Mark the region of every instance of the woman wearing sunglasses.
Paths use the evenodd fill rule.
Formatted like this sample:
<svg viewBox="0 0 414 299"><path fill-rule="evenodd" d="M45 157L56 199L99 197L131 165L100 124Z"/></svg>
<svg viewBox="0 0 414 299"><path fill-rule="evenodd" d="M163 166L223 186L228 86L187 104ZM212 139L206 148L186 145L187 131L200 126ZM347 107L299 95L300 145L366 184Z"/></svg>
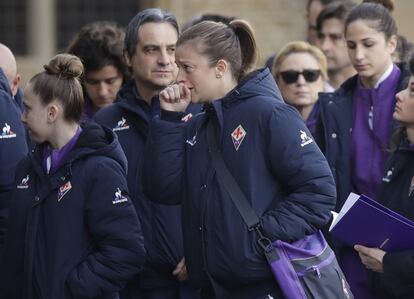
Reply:
<svg viewBox="0 0 414 299"><path fill-rule="evenodd" d="M279 87L283 97L286 102L294 107L298 110L312 134L315 132L316 122L319 110L317 103L319 93L324 91L324 83L327 79L327 61L322 51L306 42L298 41L289 43L279 52L272 66L272 73Z"/></svg>
<svg viewBox="0 0 414 299"><path fill-rule="evenodd" d="M348 49L348 54L357 74L346 81L335 93L320 95L320 125L317 129L317 139L329 162L337 184L337 211L341 208L344 202L351 191L360 194L364 194L372 198L377 199L381 182L384 164L389 152L389 143L392 130L394 125L392 116L394 109L396 93L406 87L407 74L392 62L392 55L397 45L397 29L395 21L386 8L378 4L364 3L352 9L346 20L344 33ZM367 291L367 273L353 248L338 247L339 257L344 272L347 277L356 298L373 298Z"/></svg>

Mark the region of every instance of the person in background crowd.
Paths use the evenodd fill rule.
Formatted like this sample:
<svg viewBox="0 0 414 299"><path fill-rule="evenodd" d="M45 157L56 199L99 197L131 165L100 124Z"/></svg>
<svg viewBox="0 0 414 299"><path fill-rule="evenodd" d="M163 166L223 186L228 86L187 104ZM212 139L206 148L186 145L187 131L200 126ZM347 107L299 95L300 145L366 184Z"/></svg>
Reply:
<svg viewBox="0 0 414 299"><path fill-rule="evenodd" d="M316 121L319 113L318 94L324 90L324 82L327 78L327 62L325 56L317 47L313 46L306 42L299 41L288 43L277 55L272 68L272 74L276 81L281 92L283 99L289 104L295 107L301 115L311 133L314 134L315 132Z"/></svg>
<svg viewBox="0 0 414 299"><path fill-rule="evenodd" d="M392 13L394 11L395 5L395 0L364 0L361 2L366 3L374 3L383 5L386 9L387 8L390 13Z"/></svg>
<svg viewBox="0 0 414 299"><path fill-rule="evenodd" d="M175 81L177 74L177 67L175 63L175 51L179 30L177 20L171 13L156 9L147 9L138 13L131 21L126 29L125 46L125 54L128 66L131 70L133 79L127 82L118 95L118 99L116 103L98 112L95 116L94 120L112 129L117 135L128 160L128 186L142 224L148 258L144 271L135 281L130 284L121 297L135 299L189 299L198 298L198 293L187 285L184 278L185 267L181 225L181 206L164 206L153 203L143 190L143 176L142 167L144 160L143 154L147 138L149 124L152 118L160 113L160 108L158 95L161 90Z"/></svg>
<svg viewBox="0 0 414 299"><path fill-rule="evenodd" d="M393 59L394 63L399 64L406 65L407 63L413 55L414 53L414 44L406 39L403 35L398 35L398 39L396 51L394 52Z"/></svg>
<svg viewBox="0 0 414 299"><path fill-rule="evenodd" d="M129 72L123 56L123 46L125 35L124 30L114 23L105 21L99 21L87 25L82 28L74 38L67 49L67 53L75 55L79 57L84 65L85 69L85 73L82 82L85 93L85 107L83 117L84 120L90 120L97 111L113 103L120 88L129 78Z"/></svg>
<svg viewBox="0 0 414 299"><path fill-rule="evenodd" d="M350 61L347 51L347 47L344 35L344 26L345 20L349 12L355 5L355 3L351 1L338 1L327 5L320 13L317 19L317 23L318 39L317 46L322 50L326 57L328 66L328 84L335 90L347 79L355 75L356 72Z"/></svg>
<svg viewBox="0 0 414 299"><path fill-rule="evenodd" d="M13 54L9 48L3 44L0 44L0 138L0 234L0 256L2 251L3 246L9 207L12 200L11 193L13 186L15 171L17 165L26 155L28 151L28 146L26 140L26 133L23 125L20 121L21 114L21 110L18 103L15 98L18 93L20 80L20 76L17 72L16 60Z"/></svg>
<svg viewBox="0 0 414 299"><path fill-rule="evenodd" d="M255 65L257 56L255 36L251 27L245 20L234 20L228 24L205 21L191 27L181 34L177 42L176 61L179 68L177 83L165 88L160 94L162 113L151 124L146 161L146 187L151 199L164 204L182 204L184 244L189 281L201 288L203 298L231 298L246 299L283 298L280 288L275 281L261 249L256 242L255 232L248 229L213 167L207 140L207 131L216 132L218 145L229 170L249 202L261 219L262 232L272 240L294 241L314 232L328 222L331 210L335 204L335 188L328 164L317 146L296 109L284 103L273 78L268 68L251 72ZM205 112L195 116L185 124L181 120L190 102L205 104Z"/></svg>
<svg viewBox="0 0 414 299"><path fill-rule="evenodd" d="M389 141L394 123L392 118L395 102L395 94L406 87L407 76L404 72L405 68L400 69L397 65L393 64L392 56L397 44L397 29L395 21L386 8L382 5L370 3L363 3L353 8L345 21L345 37L351 62L357 72L355 76L349 79L334 93L320 95L320 120L316 134L318 142L328 161L336 179L337 191L337 211L341 208L350 192L366 195L377 200L385 161L389 154ZM367 285L367 272L363 267L356 252L351 248L338 245L337 249L338 257L355 297L366 299L372 298Z"/></svg>
<svg viewBox="0 0 414 299"><path fill-rule="evenodd" d="M128 194L126 179L126 159L114 133L96 124L79 125L83 106L83 94L80 78L84 67L77 56L61 54L51 59L42 72L34 76L25 88L22 121L27 127L31 140L38 145L17 167L7 232L0 270L0 297L20 299L63 298L97 298L114 299L118 298L117 292L143 268L146 255L143 244L143 237L137 215Z"/></svg>
<svg viewBox="0 0 414 299"><path fill-rule="evenodd" d="M318 41L317 20L318 17L321 11L329 4L336 1L342 1L340 0L308 0L306 8L306 12L307 32L307 41L312 45L316 45Z"/></svg>
<svg viewBox="0 0 414 299"><path fill-rule="evenodd" d="M190 27L204 21L209 21L220 22L225 24L229 24L231 21L235 19L235 17L231 16L227 16L219 14L203 14L192 17L183 27L182 30L184 31Z"/></svg>

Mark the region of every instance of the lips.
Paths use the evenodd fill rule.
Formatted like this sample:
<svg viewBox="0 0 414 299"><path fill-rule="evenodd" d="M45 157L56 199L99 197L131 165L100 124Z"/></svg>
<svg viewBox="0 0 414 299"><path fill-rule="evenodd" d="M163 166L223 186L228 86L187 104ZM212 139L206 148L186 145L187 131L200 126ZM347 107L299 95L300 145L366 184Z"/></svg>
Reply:
<svg viewBox="0 0 414 299"><path fill-rule="evenodd" d="M171 73L173 71L165 70L156 70L152 72L155 72L153 73L167 74Z"/></svg>
<svg viewBox="0 0 414 299"><path fill-rule="evenodd" d="M355 68L357 70L362 71L367 69L368 67L368 65L356 65Z"/></svg>

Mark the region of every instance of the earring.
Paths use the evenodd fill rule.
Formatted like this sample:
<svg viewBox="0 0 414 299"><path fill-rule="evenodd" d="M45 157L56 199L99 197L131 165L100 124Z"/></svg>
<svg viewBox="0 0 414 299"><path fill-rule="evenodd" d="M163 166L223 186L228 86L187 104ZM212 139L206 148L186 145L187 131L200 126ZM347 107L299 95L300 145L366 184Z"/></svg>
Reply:
<svg viewBox="0 0 414 299"><path fill-rule="evenodd" d="M216 74L216 78L219 79L223 76L220 74Z"/></svg>

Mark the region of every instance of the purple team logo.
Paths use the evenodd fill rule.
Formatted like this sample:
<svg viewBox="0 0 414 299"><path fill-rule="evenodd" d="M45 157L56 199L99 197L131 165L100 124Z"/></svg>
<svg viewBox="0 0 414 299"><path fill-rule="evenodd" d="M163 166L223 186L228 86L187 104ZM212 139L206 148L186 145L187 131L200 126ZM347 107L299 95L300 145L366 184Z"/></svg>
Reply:
<svg viewBox="0 0 414 299"><path fill-rule="evenodd" d="M69 180L68 182L61 186L58 191L58 202L60 202L63 197L72 189L72 186Z"/></svg>
<svg viewBox="0 0 414 299"><path fill-rule="evenodd" d="M240 124L232 133L231 135L234 147L237 152L239 148L244 139L247 134L243 127Z"/></svg>

